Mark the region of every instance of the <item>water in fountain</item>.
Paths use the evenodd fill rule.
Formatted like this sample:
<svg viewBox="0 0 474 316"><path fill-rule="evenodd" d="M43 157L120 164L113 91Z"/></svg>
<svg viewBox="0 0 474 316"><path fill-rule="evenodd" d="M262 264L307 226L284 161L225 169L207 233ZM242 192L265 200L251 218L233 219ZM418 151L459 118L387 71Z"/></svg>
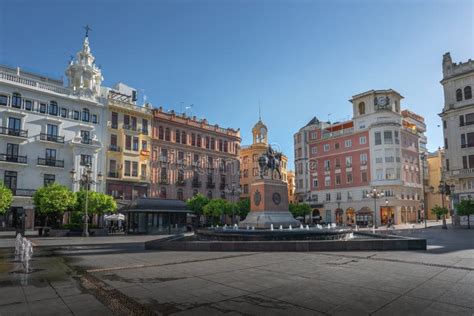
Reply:
<svg viewBox="0 0 474 316"><path fill-rule="evenodd" d="M316 228L317 226L317 229L322 229L323 227L319 224L317 224Z"/></svg>
<svg viewBox="0 0 474 316"><path fill-rule="evenodd" d="M16 261L20 260L20 258L22 250L22 242L23 238L21 234L19 232L16 237L15 244L15 259Z"/></svg>
<svg viewBox="0 0 474 316"><path fill-rule="evenodd" d="M330 229L331 227L331 225L329 224L327 224L327 228Z"/></svg>
<svg viewBox="0 0 474 316"><path fill-rule="evenodd" d="M216 228L219 228L219 225L217 223Z"/></svg>
<svg viewBox="0 0 474 316"><path fill-rule="evenodd" d="M225 231L227 228L227 224L225 224L223 228Z"/></svg>
<svg viewBox="0 0 474 316"><path fill-rule="evenodd" d="M33 255L33 247L31 241L30 241L25 238L24 237L24 241L23 252L24 252L23 259L23 264L25 273L29 273L30 271L30 261Z"/></svg>
<svg viewBox="0 0 474 316"><path fill-rule="evenodd" d="M304 229L304 228L303 224L300 224L300 229Z"/></svg>
<svg viewBox="0 0 474 316"><path fill-rule="evenodd" d="M272 223L270 226L270 230L273 231L274 229L274 227Z"/></svg>
<svg viewBox="0 0 474 316"><path fill-rule="evenodd" d="M332 223L331 226L332 228L336 228L336 224L334 223Z"/></svg>
<svg viewBox="0 0 474 316"><path fill-rule="evenodd" d="M234 230L238 230L238 225L236 224L234 224Z"/></svg>
<svg viewBox="0 0 474 316"><path fill-rule="evenodd" d="M306 230L309 230L309 225L307 223L306 227Z"/></svg>
<svg viewBox="0 0 474 316"><path fill-rule="evenodd" d="M279 227L279 230L283 230L283 228L281 224Z"/></svg>
<svg viewBox="0 0 474 316"><path fill-rule="evenodd" d="M290 223L289 227L289 230L292 230L292 225Z"/></svg>
<svg viewBox="0 0 474 316"><path fill-rule="evenodd" d="M248 231L250 227L249 226L248 224L246 227L246 228Z"/></svg>
<svg viewBox="0 0 474 316"><path fill-rule="evenodd" d="M256 227L252 226L252 230L255 230L255 228Z"/></svg>

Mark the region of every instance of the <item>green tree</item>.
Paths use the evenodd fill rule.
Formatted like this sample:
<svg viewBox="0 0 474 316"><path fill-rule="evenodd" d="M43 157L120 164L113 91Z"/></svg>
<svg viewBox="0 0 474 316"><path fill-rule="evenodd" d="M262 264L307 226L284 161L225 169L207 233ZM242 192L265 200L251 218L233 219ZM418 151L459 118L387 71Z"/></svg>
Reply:
<svg viewBox="0 0 474 316"><path fill-rule="evenodd" d="M226 200L220 199L212 199L204 206L203 210L203 214L210 217L215 221L220 218L223 214L229 214L229 208L232 213L230 205Z"/></svg>
<svg viewBox="0 0 474 316"><path fill-rule="evenodd" d="M242 199L237 202L237 206L236 209L238 209L238 212L237 212L241 219L243 219L247 216L250 211L250 198L245 198L243 199Z"/></svg>
<svg viewBox="0 0 474 316"><path fill-rule="evenodd" d="M202 215L204 207L208 204L210 200L206 197L200 193L199 193L190 198L185 202L190 210L198 216Z"/></svg>
<svg viewBox="0 0 474 316"><path fill-rule="evenodd" d="M310 206L308 204L304 203L294 203L289 205L289 209L292 214L295 218L297 217L301 217L305 218L307 214L308 215L311 214L312 210Z"/></svg>
<svg viewBox="0 0 474 316"><path fill-rule="evenodd" d="M85 209L86 193L87 193L88 197L88 214L101 214L115 212L117 209L117 205L115 201L112 196L103 193L91 191L87 192L86 190L81 190L75 193L76 197L76 203L74 209L77 212L84 213Z"/></svg>
<svg viewBox="0 0 474 316"><path fill-rule="evenodd" d="M474 203L470 200L462 200L461 202L455 205L456 208L459 215L463 216L467 216L468 222L468 229L470 229L470 216L473 215L474 215Z"/></svg>
<svg viewBox="0 0 474 316"><path fill-rule="evenodd" d="M65 186L55 183L54 183L47 186L43 187L36 191L33 197L33 202L35 206L36 210L40 214L45 215L45 227L48 223L48 217L51 215L59 215L63 213L67 210L72 209L76 203L76 195L69 189Z"/></svg>
<svg viewBox="0 0 474 316"><path fill-rule="evenodd" d="M13 202L13 194L11 190L2 184L0 182L0 214L2 214L6 212L10 207L12 202Z"/></svg>
<svg viewBox="0 0 474 316"><path fill-rule="evenodd" d="M445 207L441 207L438 205L434 205L436 206L432 208L431 212L438 217L442 217L443 221L442 229L447 229L446 220L446 214L448 214L449 210Z"/></svg>

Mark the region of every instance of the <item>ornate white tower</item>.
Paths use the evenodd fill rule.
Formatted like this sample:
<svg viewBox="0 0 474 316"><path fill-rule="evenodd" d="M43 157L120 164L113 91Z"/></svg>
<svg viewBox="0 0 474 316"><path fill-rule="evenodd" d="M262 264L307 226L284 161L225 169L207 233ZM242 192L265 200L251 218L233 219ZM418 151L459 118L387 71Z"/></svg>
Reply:
<svg viewBox="0 0 474 316"><path fill-rule="evenodd" d="M261 143L266 144L268 144L268 140L267 135L268 131L266 125L261 121L260 117L259 120L254 126L252 129L253 139L253 144Z"/></svg>
<svg viewBox="0 0 474 316"><path fill-rule="evenodd" d="M90 51L88 35L89 27L86 27L86 34L84 40L82 49L76 54L76 58L74 61L72 58L65 73L68 78L68 87L74 91L77 95L94 98L100 95L100 88L103 78L100 70L94 63L95 58Z"/></svg>

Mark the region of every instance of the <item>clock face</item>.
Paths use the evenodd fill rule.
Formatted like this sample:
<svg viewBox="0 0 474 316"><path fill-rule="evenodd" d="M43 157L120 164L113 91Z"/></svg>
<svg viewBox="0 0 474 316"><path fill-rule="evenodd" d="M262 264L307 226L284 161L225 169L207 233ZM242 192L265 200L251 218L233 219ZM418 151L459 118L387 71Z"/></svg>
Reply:
<svg viewBox="0 0 474 316"><path fill-rule="evenodd" d="M377 99L377 104L383 106L387 105L386 99L387 98L383 96L379 96Z"/></svg>

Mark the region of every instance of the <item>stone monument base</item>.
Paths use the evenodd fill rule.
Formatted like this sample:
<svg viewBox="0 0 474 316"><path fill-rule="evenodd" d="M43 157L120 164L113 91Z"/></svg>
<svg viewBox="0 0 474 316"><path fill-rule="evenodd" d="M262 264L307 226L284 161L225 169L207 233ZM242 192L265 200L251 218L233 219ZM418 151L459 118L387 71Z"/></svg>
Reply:
<svg viewBox="0 0 474 316"><path fill-rule="evenodd" d="M293 227L299 227L300 223L299 221L295 219L289 211L288 194L287 184L280 180L260 179L251 184L250 189L251 210L244 221L240 222L239 226L242 228L253 227L260 229L270 229L272 224L273 224L274 229L278 229L280 225L287 229L290 225Z"/></svg>

